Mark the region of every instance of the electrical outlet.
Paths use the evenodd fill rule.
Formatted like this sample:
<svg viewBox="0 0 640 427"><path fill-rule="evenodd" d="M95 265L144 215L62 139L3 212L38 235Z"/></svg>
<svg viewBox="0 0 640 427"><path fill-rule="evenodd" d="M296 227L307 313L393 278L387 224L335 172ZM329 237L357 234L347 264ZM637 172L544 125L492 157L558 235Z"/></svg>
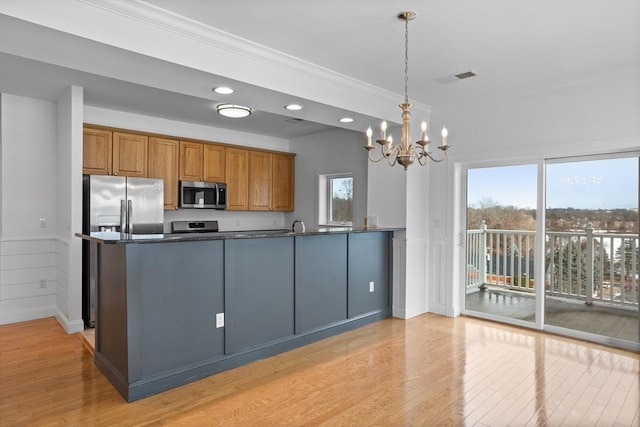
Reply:
<svg viewBox="0 0 640 427"><path fill-rule="evenodd" d="M40 218L39 221L39 227L41 228L45 228L46 226L46 218Z"/></svg>
<svg viewBox="0 0 640 427"><path fill-rule="evenodd" d="M375 285L373 281L372 281L370 282L369 283L369 292L374 292L374 287Z"/></svg>
<svg viewBox="0 0 640 427"><path fill-rule="evenodd" d="M46 279L40 279L39 282L39 286L41 289L45 289L47 285L46 283Z"/></svg>
<svg viewBox="0 0 640 427"><path fill-rule="evenodd" d="M216 328L220 328L224 327L224 313L217 313L216 316Z"/></svg>

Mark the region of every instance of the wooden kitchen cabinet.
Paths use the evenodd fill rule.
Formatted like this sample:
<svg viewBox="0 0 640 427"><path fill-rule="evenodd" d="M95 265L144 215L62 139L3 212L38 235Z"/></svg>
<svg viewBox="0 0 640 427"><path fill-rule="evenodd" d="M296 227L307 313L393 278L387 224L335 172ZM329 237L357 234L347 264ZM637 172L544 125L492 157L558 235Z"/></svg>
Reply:
<svg viewBox="0 0 640 427"><path fill-rule="evenodd" d="M148 137L144 135L123 133L121 132L113 132L113 175L135 177L147 177L148 169Z"/></svg>
<svg viewBox="0 0 640 427"><path fill-rule="evenodd" d="M180 151L178 141L174 140L154 137L149 137L149 151L148 170L150 178L160 178L164 180L164 210L174 210L178 208L179 198L178 188L179 174L179 157Z"/></svg>
<svg viewBox="0 0 640 427"><path fill-rule="evenodd" d="M285 212L294 210L295 154L257 149L250 149L225 144L194 140L179 140L167 135L152 134L146 135L138 132L86 124L83 130L83 174L94 174L162 178L165 182L165 195L164 206L166 210L179 208L179 180L227 183L227 210L273 211Z"/></svg>
<svg viewBox="0 0 640 427"><path fill-rule="evenodd" d="M278 154L274 153L272 156L272 210L277 211L294 211L294 187L295 165L295 155L291 154Z"/></svg>
<svg viewBox="0 0 640 427"><path fill-rule="evenodd" d="M210 144L203 144L203 180L211 182L225 182L225 147L220 145Z"/></svg>
<svg viewBox="0 0 640 427"><path fill-rule="evenodd" d="M107 175L112 173L112 132L105 130L86 127L83 130L83 174L96 174Z"/></svg>
<svg viewBox="0 0 640 427"><path fill-rule="evenodd" d="M95 174L140 177L147 177L148 168L148 137L144 135L116 132L104 129L85 127L83 131L83 174Z"/></svg>
<svg viewBox="0 0 640 427"><path fill-rule="evenodd" d="M180 141L179 146L179 180L196 181L202 181L202 176L203 148L203 144L199 143Z"/></svg>
<svg viewBox="0 0 640 427"><path fill-rule="evenodd" d="M225 178L225 150L224 146L212 144L199 143L195 142L180 141L180 169L179 176L180 180L218 182L224 182Z"/></svg>
<svg viewBox="0 0 640 427"><path fill-rule="evenodd" d="M249 210L260 211L293 211L294 203L294 162L295 158L293 155L281 154L258 151L250 151L249 164Z"/></svg>
<svg viewBox="0 0 640 427"><path fill-rule="evenodd" d="M248 206L249 182L248 184L249 151L245 149L227 147L225 150L225 180L227 187L227 210L247 210Z"/></svg>
<svg viewBox="0 0 640 427"><path fill-rule="evenodd" d="M260 211L268 211L272 210L272 160L273 156L270 152L254 151L250 151L249 156L249 210Z"/></svg>

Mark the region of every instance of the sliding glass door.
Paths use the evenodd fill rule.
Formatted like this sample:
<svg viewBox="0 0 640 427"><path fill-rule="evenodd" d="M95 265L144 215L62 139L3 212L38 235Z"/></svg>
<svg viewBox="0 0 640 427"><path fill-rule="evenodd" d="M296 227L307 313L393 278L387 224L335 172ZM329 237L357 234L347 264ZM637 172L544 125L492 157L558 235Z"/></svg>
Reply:
<svg viewBox="0 0 640 427"><path fill-rule="evenodd" d="M522 165L479 168L470 168L467 172L467 227L465 263L465 310L483 314L487 316L525 322L534 322L536 314L534 244L536 231L537 165L526 164Z"/></svg>
<svg viewBox="0 0 640 427"><path fill-rule="evenodd" d="M545 325L602 336L611 339L640 343L639 281L638 276L640 272L638 232L638 157L581 159L548 162L546 169L546 181L545 316Z"/></svg>
<svg viewBox="0 0 640 427"><path fill-rule="evenodd" d="M637 153L612 156L595 156L572 159L548 160L542 165L533 164L481 167L469 167L466 171L466 239L463 255L464 313L472 315L545 329L567 335L634 348L640 344L640 300L639 181L640 159ZM543 199L545 208L543 213L536 208Z"/></svg>

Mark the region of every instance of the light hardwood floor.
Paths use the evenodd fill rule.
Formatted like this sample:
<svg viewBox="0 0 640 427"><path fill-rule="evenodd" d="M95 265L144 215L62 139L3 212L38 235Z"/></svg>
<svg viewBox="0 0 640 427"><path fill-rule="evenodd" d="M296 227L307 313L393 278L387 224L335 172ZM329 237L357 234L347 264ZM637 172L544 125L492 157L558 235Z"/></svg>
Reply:
<svg viewBox="0 0 640 427"><path fill-rule="evenodd" d="M42 425L92 426L96 425L239 426L288 426L311 425L342 426L432 426L451 425L504 426L574 426L583 425L640 426L640 354L470 318L449 318L428 314L408 320L389 319L223 373L132 403L126 403L95 367L91 355L78 336L67 335L53 318L0 326L0 426Z"/></svg>

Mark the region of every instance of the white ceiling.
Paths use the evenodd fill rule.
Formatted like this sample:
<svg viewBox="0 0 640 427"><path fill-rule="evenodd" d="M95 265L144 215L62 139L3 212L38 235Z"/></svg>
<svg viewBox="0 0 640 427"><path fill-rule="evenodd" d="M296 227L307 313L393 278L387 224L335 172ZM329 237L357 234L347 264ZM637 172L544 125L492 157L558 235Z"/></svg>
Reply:
<svg viewBox="0 0 640 427"><path fill-rule="evenodd" d="M403 10L414 10L418 16L409 25L409 98L437 109L479 100L535 92L632 69L640 71L640 0L409 0L405 1L385 0L148 0L136 2L139 7L159 8L285 54L397 94L399 103L403 98L404 46L404 24L396 16ZM124 62L164 69L164 88L141 81L131 81L123 74L103 75L70 59L66 64L32 56L27 59L14 54L9 40L0 41L0 88L3 92L54 98L69 83L85 87L85 100L88 104L289 138L322 131L334 125L336 116L352 113L359 120L351 129L362 130L376 118L360 115L356 110L347 112L319 103L306 112L289 115L305 118L304 122L287 121L286 113L276 114L267 107L268 99L281 106L292 96L252 86L242 100L252 105L264 105L264 110L257 108L250 120L228 122L211 115L213 100L202 95L202 87L211 88L212 74L148 58L142 58L109 46L42 28L4 16L3 27L12 24L13 31L34 34L34 41L75 46L74 52L107 52L109 58L121 57ZM443 83L449 76L474 69L478 75L471 79Z"/></svg>
<svg viewBox="0 0 640 427"><path fill-rule="evenodd" d="M618 70L640 66L640 0L411 0L400 1L318 0L236 0L147 0L147 2L244 38L400 94L403 90L404 23L396 15L407 9L417 13L416 19L409 23L410 47L410 97L434 107L463 102L468 99L525 90L530 91L595 77ZM452 84L438 84L438 79L470 70L478 71L477 78Z"/></svg>

